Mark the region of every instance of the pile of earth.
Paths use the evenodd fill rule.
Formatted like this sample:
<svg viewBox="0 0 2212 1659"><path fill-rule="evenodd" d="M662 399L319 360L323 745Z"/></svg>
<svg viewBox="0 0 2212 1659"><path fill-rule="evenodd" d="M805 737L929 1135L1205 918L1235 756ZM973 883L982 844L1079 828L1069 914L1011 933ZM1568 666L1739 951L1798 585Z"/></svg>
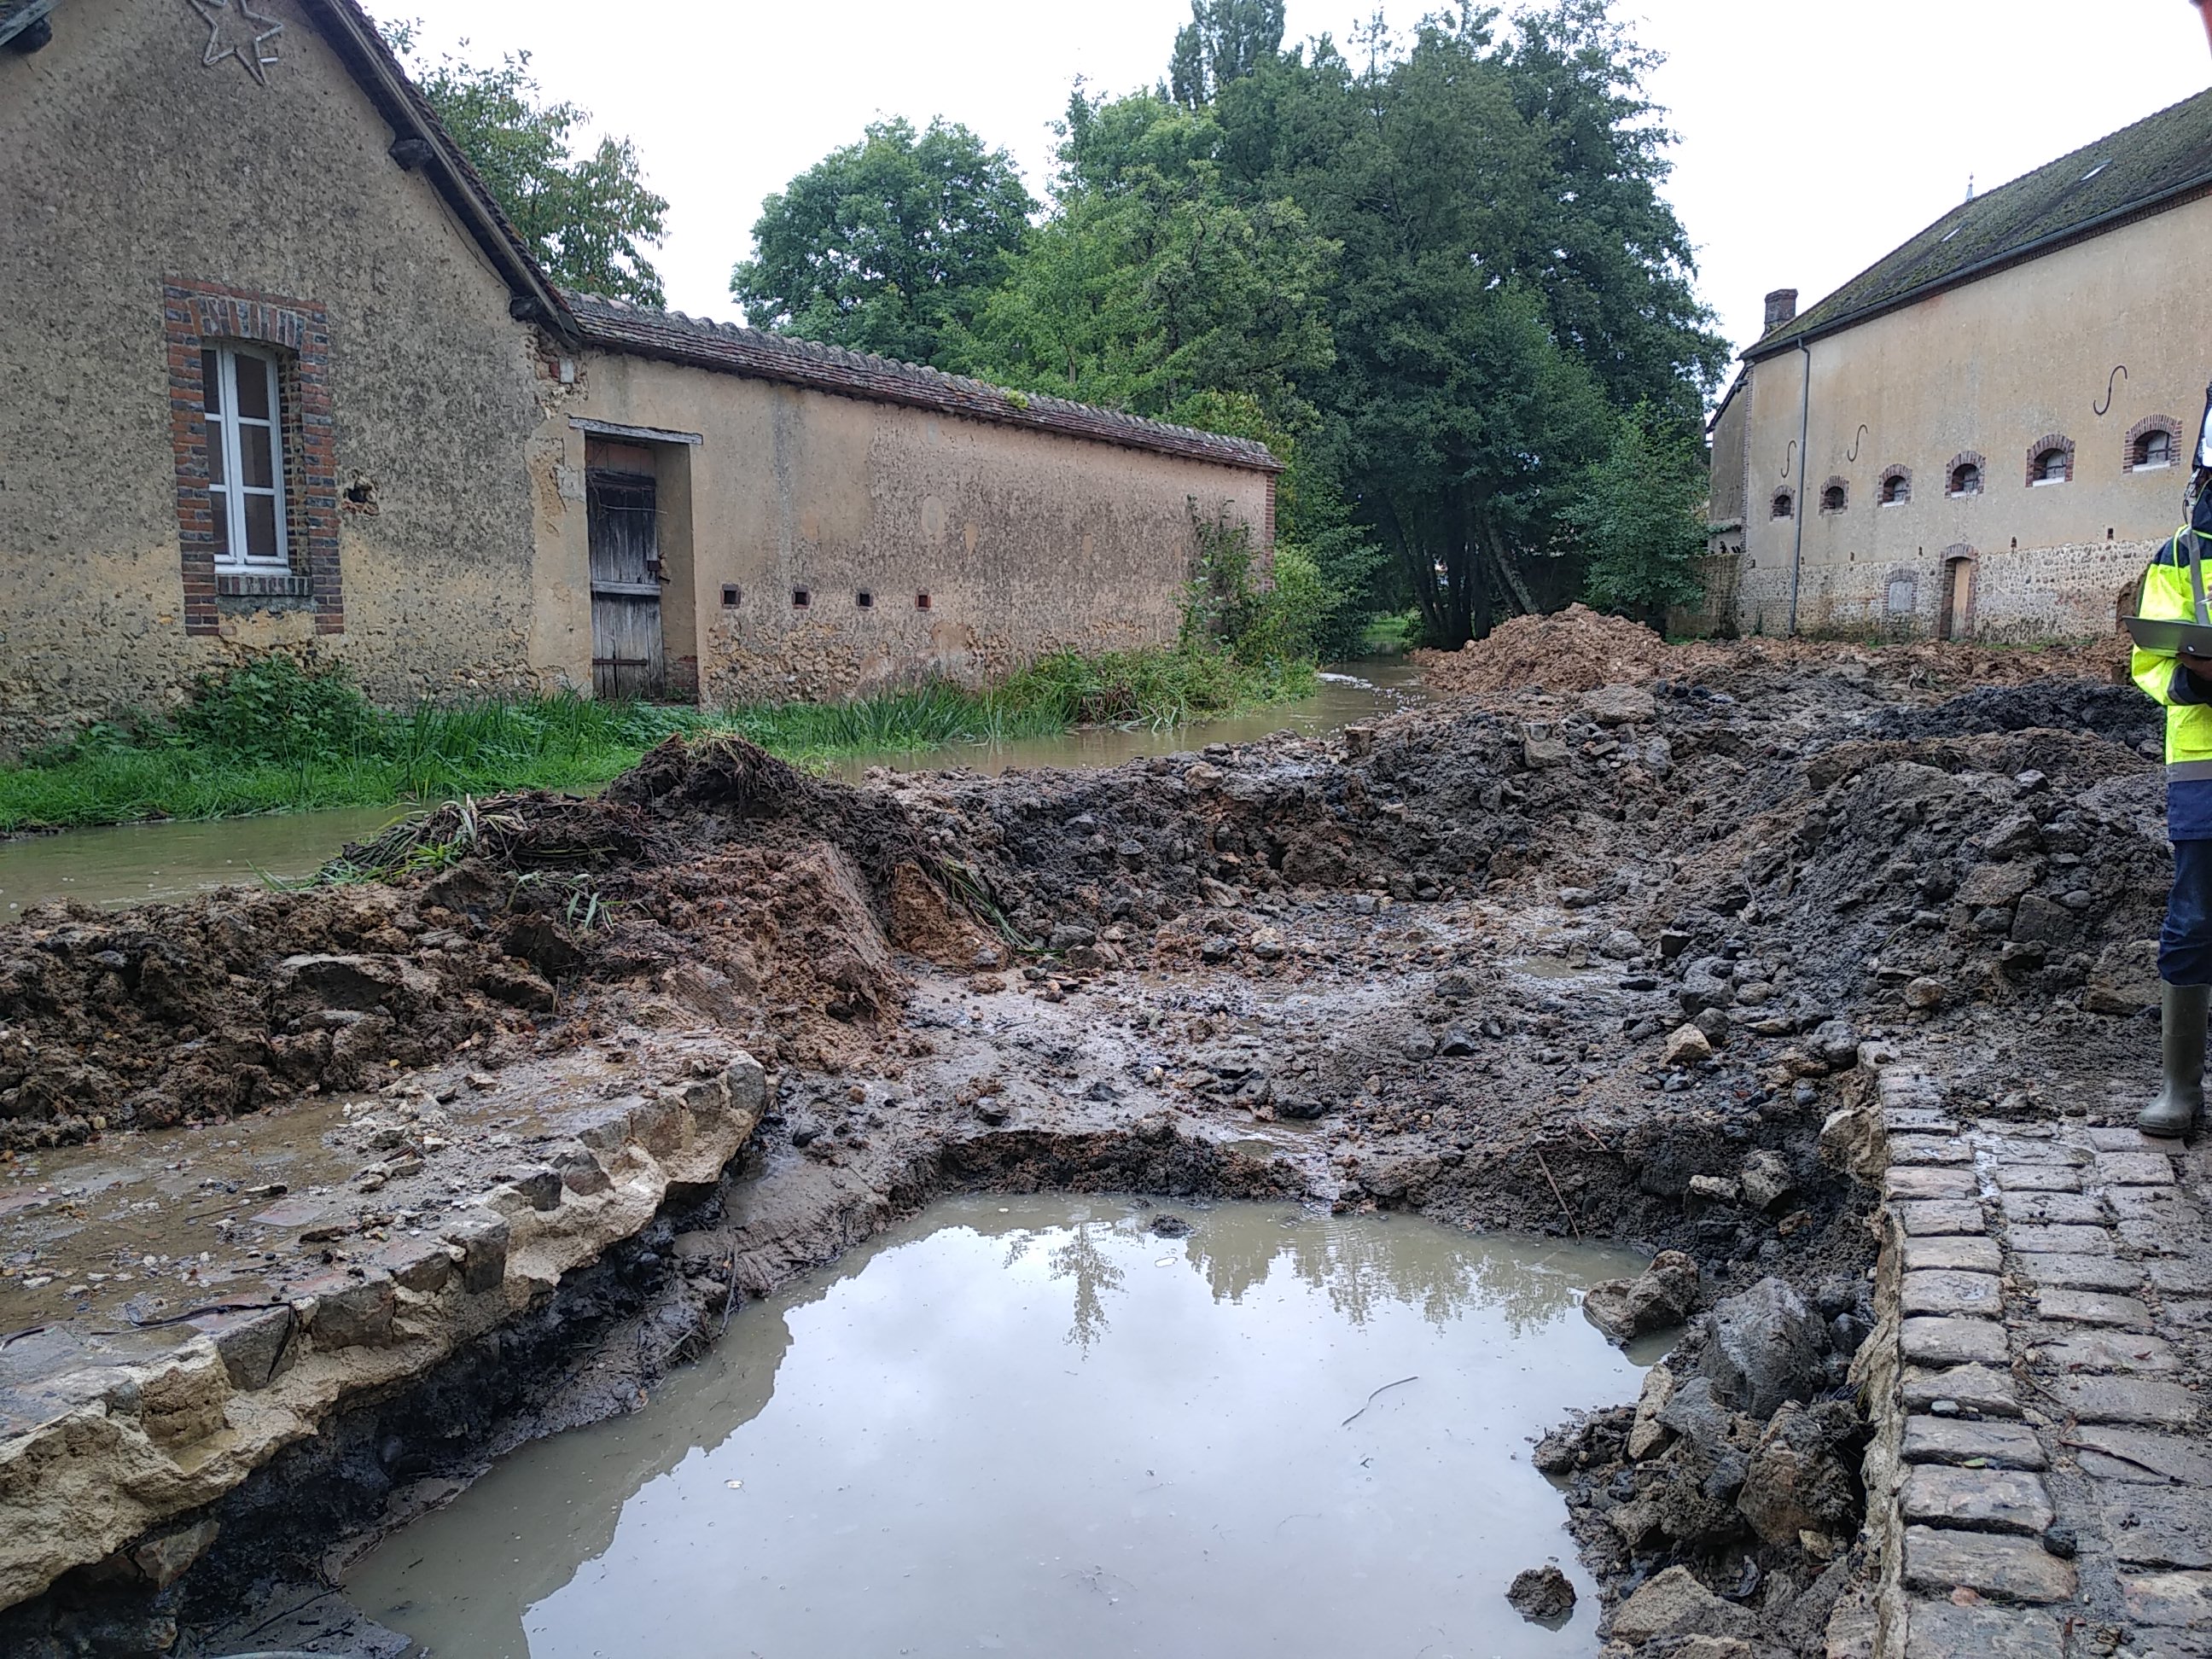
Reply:
<svg viewBox="0 0 2212 1659"><path fill-rule="evenodd" d="M254 1110L304 1094L358 1089L379 1075L465 1054L493 1068L520 1048L587 1040L608 1018L663 1009L732 1032L765 1059L825 1064L862 1047L898 1012L908 988L892 945L969 967L992 945L922 870L933 861L886 802L805 776L747 744L663 745L596 801L532 792L447 807L347 853L328 884L295 892L231 889L202 900L110 913L68 903L36 908L0 934L0 1149L79 1141L108 1127L155 1127Z"/></svg>
<svg viewBox="0 0 2212 1659"><path fill-rule="evenodd" d="M1575 605L1559 612L1514 617L1455 652L1419 653L1428 687L1442 694L1490 696L1529 690L1571 694L1612 684L1679 678L1723 687L1751 672L1777 669L1868 679L1905 693L1934 694L1972 686L2017 686L2051 678L2112 684L2124 679L2127 648L2124 636L2006 649L1928 641L1886 645L1765 637L1672 644L1644 625Z"/></svg>

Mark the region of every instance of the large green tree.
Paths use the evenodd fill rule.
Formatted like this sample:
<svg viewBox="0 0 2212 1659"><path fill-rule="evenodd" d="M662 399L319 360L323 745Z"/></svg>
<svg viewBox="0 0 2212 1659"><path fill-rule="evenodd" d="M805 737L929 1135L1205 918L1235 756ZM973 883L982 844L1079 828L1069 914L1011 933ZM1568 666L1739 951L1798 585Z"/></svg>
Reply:
<svg viewBox="0 0 2212 1659"><path fill-rule="evenodd" d="M1177 33L1171 55L1169 88L1174 100L1194 110L1209 103L1224 86L1252 72L1279 53L1285 29L1284 0L1192 0L1192 21Z"/></svg>
<svg viewBox="0 0 2212 1659"><path fill-rule="evenodd" d="M1586 557L1583 595L1594 605L1633 617L1663 631L1668 608L1698 599L1703 591L1695 566L1705 550L1706 460L1702 445L1684 434L1680 422L1644 401L1619 418L1607 455L1589 468L1564 514Z"/></svg>
<svg viewBox="0 0 2212 1659"><path fill-rule="evenodd" d="M860 142L836 149L766 200L754 228L755 256L735 267L730 289L755 325L914 362L938 363L964 337L981 305L1004 276L1037 208L1006 150L989 148L965 126L937 120L919 134L907 120L895 119L870 125Z"/></svg>
<svg viewBox="0 0 2212 1659"><path fill-rule="evenodd" d="M495 68L476 65L450 55L430 63L416 55L419 25L398 21L380 26L438 117L552 280L560 285L656 306L665 303L660 278L646 253L664 236L667 202L646 186L638 155L629 140L605 137L580 155L575 134L591 120L588 112L568 101L545 101L526 52L508 53Z"/></svg>

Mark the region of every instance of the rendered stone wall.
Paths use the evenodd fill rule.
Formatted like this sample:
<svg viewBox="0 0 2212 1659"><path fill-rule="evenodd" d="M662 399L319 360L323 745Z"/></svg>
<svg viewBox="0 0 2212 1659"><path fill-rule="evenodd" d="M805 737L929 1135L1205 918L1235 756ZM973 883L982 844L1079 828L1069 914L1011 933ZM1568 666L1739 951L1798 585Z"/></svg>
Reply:
<svg viewBox="0 0 2212 1659"><path fill-rule="evenodd" d="M2205 381L2200 342L2212 328L2212 295L2186 275L2188 253L2212 233L2212 201L2198 199L1811 342L1809 364L1795 349L1758 360L1736 401L1748 404L1741 458L1715 433L1715 500L1747 477L1735 613L1743 631L1781 632L1788 626L1792 559L1799 560L1801 629L1932 634L1941 622L1944 562L1962 550L1976 565L1967 634L1997 640L2110 632L2118 591L2180 520L2186 442L2171 466L2136 468L2133 447L2147 432L2192 433ZM2031 483L2033 458L2047 447L2071 450L2071 470L2063 483ZM1982 463L1979 492L1952 494L1948 474L1962 457ZM1905 611L1892 614L1891 582L1909 574L1917 588ZM1909 474L1909 499L1884 503L1882 481ZM1832 481L1845 487L1843 510L1822 510L1821 489ZM1773 516L1773 497L1786 490L1794 499L1790 516ZM1798 454L1801 416L1809 406L1804 454Z"/></svg>
<svg viewBox="0 0 2212 1659"><path fill-rule="evenodd" d="M280 23L258 77L236 56L206 63L210 27L185 0L72 0L55 14L52 41L31 56L0 52L0 752L57 736L125 706L163 707L198 673L257 649L299 647L348 662L379 699L546 683L568 670L568 635L588 636L580 601L567 624L545 625L532 580L534 507L528 456L550 432L543 401L556 388L531 330L508 318L507 287L427 181L388 158L392 133L295 0L257 0ZM163 286L181 281L290 301L327 316L327 476L337 487L335 586L317 593L210 594L204 574L191 592L195 623L213 599L212 630L190 632L179 480ZM295 548L295 568L320 585L330 550Z"/></svg>
<svg viewBox="0 0 2212 1659"><path fill-rule="evenodd" d="M700 442L663 447L685 477L690 546L678 546L664 514L662 551L672 580L663 620L670 657L696 653L702 698L709 703L837 697L933 677L981 684L1062 646L1097 652L1173 640L1196 545L1193 514L1248 528L1264 580L1272 527L1269 473L945 416L636 357L592 354L583 360L573 416L698 436ZM580 503L573 503L544 568L583 572L588 556ZM572 431L568 476L582 465L584 433ZM685 600L696 619L696 641L680 639ZM660 466L664 495L673 466Z"/></svg>

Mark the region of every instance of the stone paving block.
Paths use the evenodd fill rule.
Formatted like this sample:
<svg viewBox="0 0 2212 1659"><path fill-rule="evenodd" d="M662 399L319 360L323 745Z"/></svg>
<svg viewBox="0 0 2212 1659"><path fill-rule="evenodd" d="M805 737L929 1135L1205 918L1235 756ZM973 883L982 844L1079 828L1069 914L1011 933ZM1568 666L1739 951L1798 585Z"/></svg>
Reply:
<svg viewBox="0 0 2212 1659"><path fill-rule="evenodd" d="M2152 1152L2102 1152L2098 1154L2095 1165L2097 1178L2104 1183L2120 1186L2164 1186L2174 1183L2175 1173L2172 1158L2165 1153Z"/></svg>
<svg viewBox="0 0 2212 1659"><path fill-rule="evenodd" d="M1908 1236L1974 1235L1986 1233L1987 1228L1980 1204L1968 1200L1901 1202L1893 1206L1902 1228Z"/></svg>
<svg viewBox="0 0 2212 1659"><path fill-rule="evenodd" d="M1991 1467L2039 1471L2048 1466L2040 1441L2031 1429L2016 1423L1915 1416L1906 1419L1901 1455L1908 1463L1964 1464L1974 1460L1986 1460Z"/></svg>
<svg viewBox="0 0 2212 1659"><path fill-rule="evenodd" d="M2112 1238L2120 1245L2148 1255L2185 1255L2190 1254L2204 1234L2201 1229L2162 1219L2121 1219L2112 1230Z"/></svg>
<svg viewBox="0 0 2212 1659"><path fill-rule="evenodd" d="M2088 1127L2080 1133L2081 1137L2090 1147L2100 1151L2156 1151L2169 1144L2156 1138L2145 1135L2130 1125L2103 1127Z"/></svg>
<svg viewBox="0 0 2212 1659"><path fill-rule="evenodd" d="M2047 1320L2119 1327L2148 1331L2153 1323L2148 1306L2136 1297L2094 1291L2065 1289L2047 1289L2038 1292L2038 1311Z"/></svg>
<svg viewBox="0 0 2212 1659"><path fill-rule="evenodd" d="M2212 1571L2175 1571L2121 1577L2120 1586L2128 1618L2137 1624L2157 1627L2191 1627L2212 1624Z"/></svg>
<svg viewBox="0 0 2212 1659"><path fill-rule="evenodd" d="M1890 1164L1967 1164L1972 1163L1972 1148L1962 1139L1928 1134L1892 1134L1887 1141Z"/></svg>
<svg viewBox="0 0 2212 1659"><path fill-rule="evenodd" d="M1976 1136L1977 1151L1987 1153L2002 1164L2079 1165L2087 1164L2090 1154L2065 1142L2050 1137L2033 1138L2015 1133Z"/></svg>
<svg viewBox="0 0 2212 1659"><path fill-rule="evenodd" d="M1950 1167L1891 1165L1884 1173L1884 1196L1892 1200L1972 1199L1978 1195L1979 1187L1971 1169Z"/></svg>
<svg viewBox="0 0 2212 1659"><path fill-rule="evenodd" d="M2009 1268L2021 1279L2042 1287L2129 1292L2141 1288L2145 1277L2142 1267L2114 1257L2084 1255L2051 1255L2023 1252L2014 1255Z"/></svg>
<svg viewBox="0 0 2212 1659"><path fill-rule="evenodd" d="M1958 1126L1954 1119L1939 1106L1891 1104L1885 1102L1882 1110L1885 1131L1890 1134L1920 1132L1948 1135L1955 1133Z"/></svg>
<svg viewBox="0 0 2212 1659"><path fill-rule="evenodd" d="M2008 1192L2000 1194L2000 1203L2008 1223L2073 1225L2101 1225L2110 1219L2100 1199L2089 1194Z"/></svg>
<svg viewBox="0 0 2212 1659"><path fill-rule="evenodd" d="M2148 1265L2150 1281L2160 1292L2170 1295L2201 1297L2212 1294L2212 1260L2199 1256L2153 1259Z"/></svg>
<svg viewBox="0 0 2212 1659"><path fill-rule="evenodd" d="M2050 1555L2033 1540L1917 1526L1905 1529L1904 1581L1908 1589L1948 1594L1954 1588L1970 1589L1985 1595L2027 1603L2056 1603L2073 1599L2078 1582L2073 1564Z"/></svg>
<svg viewBox="0 0 2212 1659"><path fill-rule="evenodd" d="M2014 1250L2025 1253L2113 1255L2113 1233L2102 1226L2014 1224L2007 1228L2006 1243Z"/></svg>
<svg viewBox="0 0 2212 1659"><path fill-rule="evenodd" d="M2179 1328L2198 1332L2212 1325L2212 1301L2183 1299L2169 1297L2164 1300L2160 1322L2163 1328Z"/></svg>
<svg viewBox="0 0 2212 1659"><path fill-rule="evenodd" d="M2004 1191L2078 1193L2081 1189L2081 1175L2074 1168L2058 1164L2023 1164L2001 1166L1996 1172L1996 1185Z"/></svg>
<svg viewBox="0 0 2212 1659"><path fill-rule="evenodd" d="M1902 1387L1905 1407L1909 1413L1926 1413L1937 1401L1948 1401L1962 1410L1988 1417L2015 1418L2021 1414L2014 1382L2008 1371L1981 1364L1965 1364L1943 1369L1905 1368Z"/></svg>
<svg viewBox="0 0 2212 1659"><path fill-rule="evenodd" d="M2030 1609L1986 1606L1962 1607L1946 1601L1911 1602L1907 1619L1905 1659L1958 1659L1971 1655L1976 1659L2066 1659L2068 1642L2062 1626L2051 1614Z"/></svg>
<svg viewBox="0 0 2212 1659"><path fill-rule="evenodd" d="M2212 1504L2202 1491L2136 1483L2096 1483L2096 1495L2103 1510L2116 1558L2125 1565L2142 1567L2198 1569L2212 1568Z"/></svg>
<svg viewBox="0 0 2212 1659"><path fill-rule="evenodd" d="M1999 1316L2002 1304L2002 1281L1996 1274L1925 1270L1904 1273L1901 1283L1900 1308L1905 1316Z"/></svg>
<svg viewBox="0 0 2212 1659"><path fill-rule="evenodd" d="M2184 1196L2177 1187L2113 1186L2102 1189L2106 1202L2118 1219L2162 1222L2200 1241L2204 1236L2203 1211Z"/></svg>
<svg viewBox="0 0 2212 1659"><path fill-rule="evenodd" d="M2079 1424L2065 1437L2086 1472L2100 1480L2166 1486L2176 1482L2199 1487L2212 1486L2212 1449L2196 1438L2114 1425Z"/></svg>
<svg viewBox="0 0 2212 1659"><path fill-rule="evenodd" d="M1984 1237L1908 1237L1902 1243L1902 1265L1905 1272L1936 1269L1996 1273L2002 1266L2002 1250L1996 1240Z"/></svg>
<svg viewBox="0 0 2212 1659"><path fill-rule="evenodd" d="M2060 1376L2051 1381L2048 1389L2066 1411L2083 1423L2128 1424L2179 1430L2189 1428L2197 1421L2202 1404L2200 1397L2179 1383L2158 1378L2121 1376Z"/></svg>
<svg viewBox="0 0 2212 1659"><path fill-rule="evenodd" d="M2046 1368L2071 1372L2147 1374L2179 1370L2181 1361L2169 1343L2153 1334L2099 1329L2076 1330L2056 1328L2050 1331L2035 1333L2033 1358Z"/></svg>
<svg viewBox="0 0 2212 1659"><path fill-rule="evenodd" d="M2054 1521L2054 1510L2042 1475L2033 1473L1920 1464L1909 1468L1899 1496L1903 1516L1907 1522L2037 1537Z"/></svg>
<svg viewBox="0 0 2212 1659"><path fill-rule="evenodd" d="M1940 1366L1964 1364L2008 1364L2009 1357L2004 1328L1994 1321L1960 1317L1917 1317L1901 1321L1901 1347L1905 1360L1917 1364Z"/></svg>

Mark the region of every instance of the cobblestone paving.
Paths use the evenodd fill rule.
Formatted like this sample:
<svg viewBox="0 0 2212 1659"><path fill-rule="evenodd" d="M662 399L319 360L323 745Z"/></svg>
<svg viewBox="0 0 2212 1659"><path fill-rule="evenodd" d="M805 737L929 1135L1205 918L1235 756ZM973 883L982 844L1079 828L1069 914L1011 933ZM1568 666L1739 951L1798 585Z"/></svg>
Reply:
<svg viewBox="0 0 2212 1659"><path fill-rule="evenodd" d="M1954 1120L1934 1079L1908 1064L1884 1066L1876 1076L1887 1136L1891 1249L1899 1252L1901 1468L1894 1496L1903 1547L1892 1583L1903 1590L1907 1659L2107 1654L2212 1656L2212 1446L2203 1435L2212 1356L2212 1157L2084 1120ZM2097 1115L2122 1115L2118 1100L2097 1103Z"/></svg>

